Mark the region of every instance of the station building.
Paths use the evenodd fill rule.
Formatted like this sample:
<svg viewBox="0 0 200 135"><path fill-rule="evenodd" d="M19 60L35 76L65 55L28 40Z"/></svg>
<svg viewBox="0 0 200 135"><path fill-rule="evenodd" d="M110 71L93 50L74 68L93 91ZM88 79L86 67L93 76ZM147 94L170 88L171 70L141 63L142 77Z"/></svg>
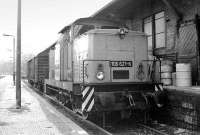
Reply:
<svg viewBox="0 0 200 135"><path fill-rule="evenodd" d="M132 30L137 31L141 31L145 32L148 36L148 54L150 59L153 59L152 55L153 56L164 61L169 60L174 62L172 63L191 63L192 67L192 84L195 85L200 83L200 59L199 61L200 47L200 1L198 0L136 0L114 0L94 14L93 17L100 18L105 18L113 20L120 21L125 24Z"/></svg>

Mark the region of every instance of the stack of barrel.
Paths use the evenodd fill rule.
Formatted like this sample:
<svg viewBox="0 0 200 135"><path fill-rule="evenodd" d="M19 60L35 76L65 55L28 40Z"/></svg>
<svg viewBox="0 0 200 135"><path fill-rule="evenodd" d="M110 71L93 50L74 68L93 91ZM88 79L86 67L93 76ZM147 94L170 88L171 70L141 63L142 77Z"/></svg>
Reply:
<svg viewBox="0 0 200 135"><path fill-rule="evenodd" d="M163 83L163 85L169 86L167 85L172 85L172 73L173 69L172 68L172 64L168 62L164 62L161 66L161 75L160 73L161 77L161 83Z"/></svg>
<svg viewBox="0 0 200 135"><path fill-rule="evenodd" d="M191 65L187 63L177 63L176 66L176 86L181 86L185 87L187 86L191 86L191 79L192 81L191 76Z"/></svg>
<svg viewBox="0 0 200 135"><path fill-rule="evenodd" d="M161 83L164 83L162 84L166 86L173 85L183 87L191 86L192 85L191 80L192 80L191 77L191 65L187 63L177 63L176 66L176 72L173 72L173 64L169 62L164 62L161 66Z"/></svg>
<svg viewBox="0 0 200 135"><path fill-rule="evenodd" d="M196 94L189 91L185 91L183 92L178 90L188 90L186 89L190 90L190 88L185 88L192 85L191 80L191 65L188 63L176 63L176 71L173 72L173 64L165 62L163 62L161 66L161 81L165 86L168 85L173 85L177 87L168 87L167 92L168 90L167 94L168 102L166 108L166 116L167 118L170 122L170 124L174 124L179 127L189 129L194 131L195 130L200 130L199 115L200 110L197 108L200 108L200 104L198 104L200 101L199 99L200 95L196 95Z"/></svg>

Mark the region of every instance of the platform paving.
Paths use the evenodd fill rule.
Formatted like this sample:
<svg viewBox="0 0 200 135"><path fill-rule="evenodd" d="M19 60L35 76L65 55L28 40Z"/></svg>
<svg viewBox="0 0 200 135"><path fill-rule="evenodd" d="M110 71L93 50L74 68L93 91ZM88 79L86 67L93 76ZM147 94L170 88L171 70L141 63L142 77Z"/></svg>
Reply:
<svg viewBox="0 0 200 135"><path fill-rule="evenodd" d="M76 124L71 120L62 114L57 110L50 104L45 100L34 92L29 88L22 81L21 91L22 89L22 105L21 109L16 109L15 90L15 88L12 83L12 76L7 76L2 79L0 79L0 135L87 135L88 133Z"/></svg>

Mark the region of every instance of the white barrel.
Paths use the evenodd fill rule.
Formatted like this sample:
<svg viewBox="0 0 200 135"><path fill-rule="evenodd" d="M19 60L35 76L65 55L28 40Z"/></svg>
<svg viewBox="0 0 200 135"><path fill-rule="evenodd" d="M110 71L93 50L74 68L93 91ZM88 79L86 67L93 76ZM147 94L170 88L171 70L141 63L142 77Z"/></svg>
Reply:
<svg viewBox="0 0 200 135"><path fill-rule="evenodd" d="M170 65L168 65L164 64L166 65L161 65L161 83L163 83L163 85L171 85L172 83L172 66Z"/></svg>
<svg viewBox="0 0 200 135"><path fill-rule="evenodd" d="M186 63L180 63L176 64L176 86L191 86L191 65Z"/></svg>
<svg viewBox="0 0 200 135"><path fill-rule="evenodd" d="M172 72L172 66L168 65L161 65L161 73L168 72Z"/></svg>
<svg viewBox="0 0 200 135"><path fill-rule="evenodd" d="M161 78L161 83L164 83L162 84L167 86L168 85L172 85L172 79L171 78L165 79L166 78Z"/></svg>
<svg viewBox="0 0 200 135"><path fill-rule="evenodd" d="M164 78L162 79L167 78L172 78L172 73L170 72L161 72L161 78Z"/></svg>

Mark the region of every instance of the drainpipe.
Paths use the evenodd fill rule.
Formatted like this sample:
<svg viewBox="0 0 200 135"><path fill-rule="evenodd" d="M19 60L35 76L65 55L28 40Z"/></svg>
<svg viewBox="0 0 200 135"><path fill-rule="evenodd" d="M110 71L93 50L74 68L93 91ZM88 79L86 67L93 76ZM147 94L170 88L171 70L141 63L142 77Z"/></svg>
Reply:
<svg viewBox="0 0 200 135"><path fill-rule="evenodd" d="M200 70L199 72L200 68L199 70L200 64L200 18L198 14L196 14L195 17L195 21L197 36L197 57L198 61L197 65L198 65L197 71L198 73L198 77L197 84L199 84L200 82L199 83L200 79Z"/></svg>

